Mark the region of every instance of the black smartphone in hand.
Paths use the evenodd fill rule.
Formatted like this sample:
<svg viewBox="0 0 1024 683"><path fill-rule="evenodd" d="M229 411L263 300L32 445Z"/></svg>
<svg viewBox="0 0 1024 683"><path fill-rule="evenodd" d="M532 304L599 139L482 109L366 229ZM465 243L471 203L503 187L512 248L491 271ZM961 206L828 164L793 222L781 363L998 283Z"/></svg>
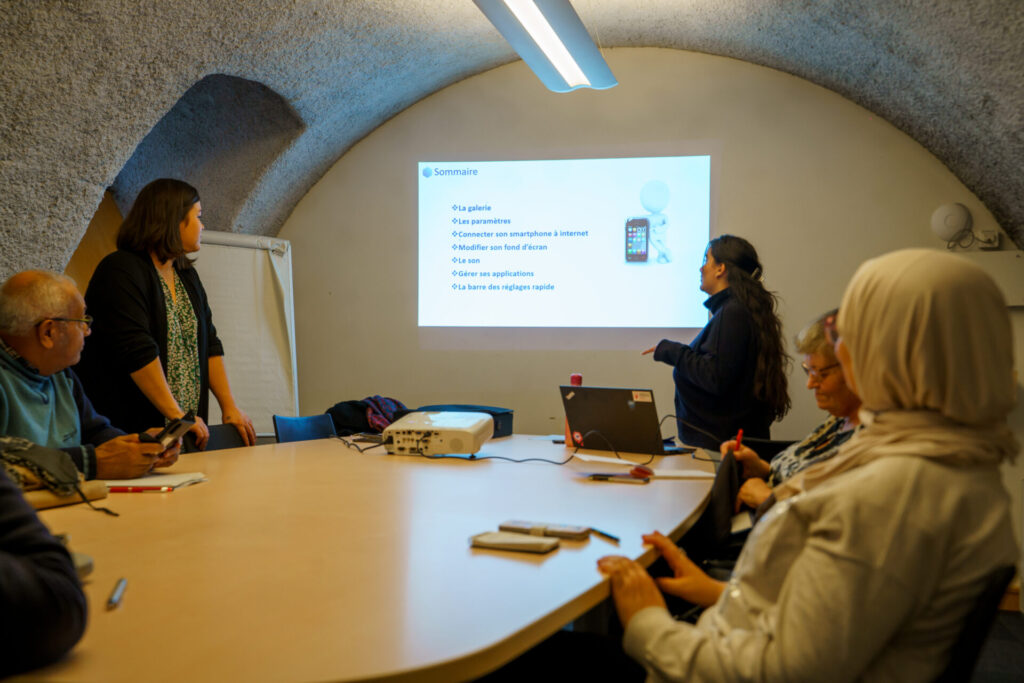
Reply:
<svg viewBox="0 0 1024 683"><path fill-rule="evenodd" d="M140 441L159 443L165 450L169 448L194 425L194 421L184 418L179 418L171 421L161 432L154 436L144 432L139 434Z"/></svg>

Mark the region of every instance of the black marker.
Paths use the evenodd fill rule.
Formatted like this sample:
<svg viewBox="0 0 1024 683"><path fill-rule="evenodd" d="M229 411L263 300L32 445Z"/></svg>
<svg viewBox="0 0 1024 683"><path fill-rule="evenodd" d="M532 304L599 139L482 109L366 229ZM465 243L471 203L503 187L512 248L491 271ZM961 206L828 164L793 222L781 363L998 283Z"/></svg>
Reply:
<svg viewBox="0 0 1024 683"><path fill-rule="evenodd" d="M596 534L606 538L616 543L616 544L620 542L619 537L613 535L607 532L591 527L590 531Z"/></svg>

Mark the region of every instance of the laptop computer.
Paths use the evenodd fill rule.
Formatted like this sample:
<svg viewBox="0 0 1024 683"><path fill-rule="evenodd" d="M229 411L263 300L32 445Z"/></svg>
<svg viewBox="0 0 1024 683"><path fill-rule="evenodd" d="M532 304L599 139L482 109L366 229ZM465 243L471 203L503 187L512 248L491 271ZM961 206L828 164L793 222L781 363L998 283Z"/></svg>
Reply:
<svg viewBox="0 0 1024 683"><path fill-rule="evenodd" d="M667 455L690 453L695 449L689 447L678 447L664 444L661 434L658 415L652 390L640 389L576 386L562 385L560 390L566 416L575 444L587 449Z"/></svg>

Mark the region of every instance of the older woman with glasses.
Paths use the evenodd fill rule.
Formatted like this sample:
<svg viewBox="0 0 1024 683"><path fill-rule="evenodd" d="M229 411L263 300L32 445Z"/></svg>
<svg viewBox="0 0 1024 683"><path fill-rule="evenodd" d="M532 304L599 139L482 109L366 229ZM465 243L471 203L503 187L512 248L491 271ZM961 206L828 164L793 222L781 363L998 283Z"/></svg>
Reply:
<svg viewBox="0 0 1024 683"><path fill-rule="evenodd" d="M829 459L837 453L840 445L847 441L860 423L858 412L861 404L859 397L848 387L828 336L838 311L831 311L797 335L796 346L803 359L801 366L807 376L807 388L813 390L818 407L832 415L801 441L794 444L774 457L770 464L759 457L757 453L746 445L737 448L735 440L726 441L720 446L723 456L731 449L737 461L742 464L745 480L739 490L737 504L757 508L771 496L771 489L811 465Z"/></svg>

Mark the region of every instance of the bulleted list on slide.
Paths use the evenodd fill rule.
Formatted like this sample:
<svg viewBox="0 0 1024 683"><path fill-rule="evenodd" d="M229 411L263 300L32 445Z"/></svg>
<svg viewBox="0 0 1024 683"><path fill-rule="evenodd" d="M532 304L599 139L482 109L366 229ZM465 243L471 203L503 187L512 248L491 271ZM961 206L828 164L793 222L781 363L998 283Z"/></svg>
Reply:
<svg viewBox="0 0 1024 683"><path fill-rule="evenodd" d="M702 325L707 313L681 280L699 266L709 234L710 162L709 156L629 159L590 159L490 162L420 162L419 167L419 322L420 326L517 327L681 327Z"/></svg>

